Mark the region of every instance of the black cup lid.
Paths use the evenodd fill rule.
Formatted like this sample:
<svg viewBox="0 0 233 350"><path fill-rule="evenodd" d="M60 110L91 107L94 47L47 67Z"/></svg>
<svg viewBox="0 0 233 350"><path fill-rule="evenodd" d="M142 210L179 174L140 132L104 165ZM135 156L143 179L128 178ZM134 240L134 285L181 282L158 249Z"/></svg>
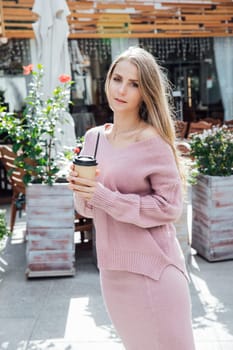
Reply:
<svg viewBox="0 0 233 350"><path fill-rule="evenodd" d="M75 156L73 159L73 164L77 165L92 166L97 165L97 161L96 160L93 156L79 155L80 156Z"/></svg>

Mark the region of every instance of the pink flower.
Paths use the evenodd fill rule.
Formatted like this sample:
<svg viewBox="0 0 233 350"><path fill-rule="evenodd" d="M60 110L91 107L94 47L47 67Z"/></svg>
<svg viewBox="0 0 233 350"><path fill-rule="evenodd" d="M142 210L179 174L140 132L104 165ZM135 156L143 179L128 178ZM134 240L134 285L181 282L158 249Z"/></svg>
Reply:
<svg viewBox="0 0 233 350"><path fill-rule="evenodd" d="M71 77L69 75L63 74L59 76L59 80L61 83L65 83L70 81L71 79Z"/></svg>
<svg viewBox="0 0 233 350"><path fill-rule="evenodd" d="M23 66L23 73L24 75L28 75L31 74L32 70L33 72L33 64L30 64L26 66Z"/></svg>
<svg viewBox="0 0 233 350"><path fill-rule="evenodd" d="M77 148L73 148L75 149L73 150L75 154L79 154L81 150L79 147L75 147Z"/></svg>

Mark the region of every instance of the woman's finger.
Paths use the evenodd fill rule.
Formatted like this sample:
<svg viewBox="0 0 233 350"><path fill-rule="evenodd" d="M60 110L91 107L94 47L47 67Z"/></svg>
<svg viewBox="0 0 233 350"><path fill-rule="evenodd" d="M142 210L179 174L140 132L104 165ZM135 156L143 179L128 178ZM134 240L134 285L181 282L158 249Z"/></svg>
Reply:
<svg viewBox="0 0 233 350"><path fill-rule="evenodd" d="M66 178L68 182L72 181L72 182L76 180L78 176L78 172L74 171L70 171L67 175Z"/></svg>
<svg viewBox="0 0 233 350"><path fill-rule="evenodd" d="M68 187L75 192L81 197L85 199L91 199L93 195L94 191L94 189L93 187L81 186L76 183L72 183L72 182L68 184Z"/></svg>
<svg viewBox="0 0 233 350"><path fill-rule="evenodd" d="M70 164L70 169L73 170L75 169L75 167L73 163Z"/></svg>
<svg viewBox="0 0 233 350"><path fill-rule="evenodd" d="M95 180L91 180L86 178L82 178L77 176L75 177L76 176L72 176L72 180L76 180L74 181L77 182L79 185L84 186L90 187L94 187L96 186L96 182Z"/></svg>

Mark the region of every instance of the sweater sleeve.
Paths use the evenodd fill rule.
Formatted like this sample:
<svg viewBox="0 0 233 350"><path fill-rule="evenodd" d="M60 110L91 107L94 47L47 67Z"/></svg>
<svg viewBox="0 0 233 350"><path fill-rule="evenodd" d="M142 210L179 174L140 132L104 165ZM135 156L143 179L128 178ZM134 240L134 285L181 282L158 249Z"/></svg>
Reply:
<svg viewBox="0 0 233 350"><path fill-rule="evenodd" d="M85 200L79 196L78 195L77 193L74 193L74 205L77 212L81 215L88 218L93 218L93 207L94 206L90 205L89 201ZM95 128L89 129L85 134L83 147L80 154L93 154L94 152L94 145L95 147L94 141L96 140L98 129L96 126Z"/></svg>
<svg viewBox="0 0 233 350"><path fill-rule="evenodd" d="M136 194L123 194L117 191L112 191L102 185L99 182L91 203L95 207L97 207L103 210L113 217L114 219L122 222L134 224L140 227L148 228L162 225L167 223L176 221L179 216L180 216L182 208L182 195L181 186L179 182L167 185L160 185L160 189L154 194L141 196Z"/></svg>
<svg viewBox="0 0 233 350"><path fill-rule="evenodd" d="M74 193L74 205L77 212L81 215L87 218L93 218L93 207L88 201L83 199L76 193Z"/></svg>

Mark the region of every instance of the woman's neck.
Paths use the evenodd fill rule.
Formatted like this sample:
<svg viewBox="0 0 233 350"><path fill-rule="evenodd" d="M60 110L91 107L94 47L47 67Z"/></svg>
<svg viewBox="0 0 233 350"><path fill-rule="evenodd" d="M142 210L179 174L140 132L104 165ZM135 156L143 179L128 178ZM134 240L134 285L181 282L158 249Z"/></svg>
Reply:
<svg viewBox="0 0 233 350"><path fill-rule="evenodd" d="M113 145L122 147L134 142L138 141L139 138L141 133L145 128L146 126L144 121L139 118L138 119L134 119L134 121L126 120L122 122L116 121L114 118L114 123L109 125L109 126L106 130L106 135L108 139Z"/></svg>
<svg viewBox="0 0 233 350"><path fill-rule="evenodd" d="M139 116L135 117L135 116L131 118L130 116L125 117L125 114L123 117L119 115L120 116L114 116L113 128L112 129L115 133L119 134L126 133L137 130L141 125L141 121L142 121Z"/></svg>
<svg viewBox="0 0 233 350"><path fill-rule="evenodd" d="M132 123L124 122L126 123L119 123L115 122L113 123L112 132L116 135L124 134L133 132L139 129L141 125L141 121L140 119L136 121L135 121Z"/></svg>

